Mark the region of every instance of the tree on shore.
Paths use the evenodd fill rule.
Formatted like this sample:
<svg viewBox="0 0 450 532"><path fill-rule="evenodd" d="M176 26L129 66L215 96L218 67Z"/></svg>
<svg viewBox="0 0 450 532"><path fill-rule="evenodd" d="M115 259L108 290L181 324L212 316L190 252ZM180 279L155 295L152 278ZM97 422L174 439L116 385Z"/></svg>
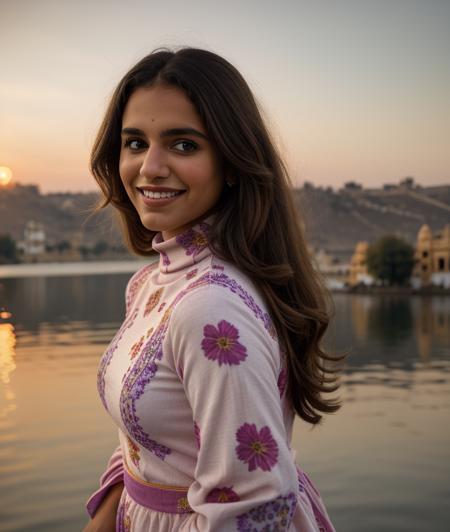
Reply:
<svg viewBox="0 0 450 532"><path fill-rule="evenodd" d="M405 285L409 281L414 264L414 249L408 242L398 237L392 235L388 235L381 238L373 244L369 246L367 256L367 262L368 272L374 277L389 285Z"/></svg>
<svg viewBox="0 0 450 532"><path fill-rule="evenodd" d="M8 235L0 234L0 264L5 264L13 263L17 262L17 250L15 241Z"/></svg>

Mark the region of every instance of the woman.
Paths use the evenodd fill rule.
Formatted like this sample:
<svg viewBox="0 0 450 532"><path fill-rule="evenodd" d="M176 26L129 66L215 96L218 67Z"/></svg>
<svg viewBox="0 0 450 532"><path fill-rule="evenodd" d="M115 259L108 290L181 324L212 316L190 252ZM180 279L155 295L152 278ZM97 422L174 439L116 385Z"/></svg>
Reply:
<svg viewBox="0 0 450 532"><path fill-rule="evenodd" d="M267 132L251 92L238 71L222 58L208 51L189 48L173 52L159 49L143 59L125 75L115 91L93 149L91 169L105 196L103 207L110 203L118 210L130 248L139 255L156 255L158 260L139 270L129 281L126 291L126 319L100 361L97 387L104 406L118 426L120 443L101 479L101 488L88 500L87 509L92 519L85 530L180 531L207 531L300 530L306 532L334 530L318 492L296 462L290 443L295 412L311 425L321 422L320 412L334 413L340 405L322 396L337 389L337 369L324 367L324 360L336 361L321 350L320 343L329 321L324 291L311 262L285 170Z"/></svg>

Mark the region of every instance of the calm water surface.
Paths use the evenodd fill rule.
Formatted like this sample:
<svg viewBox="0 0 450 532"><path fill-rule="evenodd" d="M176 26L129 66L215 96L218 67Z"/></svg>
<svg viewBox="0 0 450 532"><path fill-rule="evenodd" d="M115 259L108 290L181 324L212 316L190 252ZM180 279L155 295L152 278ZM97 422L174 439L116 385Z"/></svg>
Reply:
<svg viewBox="0 0 450 532"><path fill-rule="evenodd" d="M340 393L344 407L337 413L326 417L323 425L313 428L298 420L295 426L293 446L297 451L297 459L319 488L338 532L376 532L385 531L424 532L448 532L450 524L450 298L335 295L336 316L327 338L327 345L350 352ZM89 494L94 491L107 460L117 443L117 431L101 405L96 388L96 371L100 356L119 326L124 312L123 293L129 274L97 276L7 279L0 281L0 307L5 305L13 317L0 323L0 531L80 531L87 521L84 505Z"/></svg>

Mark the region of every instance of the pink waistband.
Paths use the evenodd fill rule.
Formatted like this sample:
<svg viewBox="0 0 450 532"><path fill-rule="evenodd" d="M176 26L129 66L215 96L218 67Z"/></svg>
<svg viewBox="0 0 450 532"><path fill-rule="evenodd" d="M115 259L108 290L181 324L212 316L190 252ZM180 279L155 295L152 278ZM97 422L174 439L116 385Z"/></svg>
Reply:
<svg viewBox="0 0 450 532"><path fill-rule="evenodd" d="M147 482L136 477L128 468L127 464L124 463L124 483L128 494L138 504L157 511L176 514L185 513L192 513L193 511L188 502L187 496L188 488L184 487L168 486L156 483Z"/></svg>

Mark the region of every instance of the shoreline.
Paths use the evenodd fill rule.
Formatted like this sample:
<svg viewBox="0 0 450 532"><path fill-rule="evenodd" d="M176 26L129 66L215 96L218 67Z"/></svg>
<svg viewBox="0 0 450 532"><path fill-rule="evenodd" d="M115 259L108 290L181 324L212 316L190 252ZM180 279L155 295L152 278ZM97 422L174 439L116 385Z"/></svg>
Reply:
<svg viewBox="0 0 450 532"><path fill-rule="evenodd" d="M14 278L53 277L101 275L128 273L135 273L140 267L150 264L154 260L138 260L112 261L89 261L67 262L6 264L0 265L0 280ZM435 285L431 285L420 288L414 288L410 286L373 286L364 285L339 287L331 283L327 286L331 293L342 294L371 295L389 295L422 296L435 295L450 296L450 289Z"/></svg>
<svg viewBox="0 0 450 532"><path fill-rule="evenodd" d="M431 285L421 288L414 288L410 286L360 286L332 289L331 292L336 293L340 293L360 295L398 295L417 296L440 295L450 296L450 288L446 288L435 285Z"/></svg>
<svg viewBox="0 0 450 532"><path fill-rule="evenodd" d="M136 271L141 267L151 263L151 260L127 260L125 261L91 261L69 262L39 263L28 263L0 265L0 280L8 278L56 277L71 276L102 275L124 273L132 273Z"/></svg>

